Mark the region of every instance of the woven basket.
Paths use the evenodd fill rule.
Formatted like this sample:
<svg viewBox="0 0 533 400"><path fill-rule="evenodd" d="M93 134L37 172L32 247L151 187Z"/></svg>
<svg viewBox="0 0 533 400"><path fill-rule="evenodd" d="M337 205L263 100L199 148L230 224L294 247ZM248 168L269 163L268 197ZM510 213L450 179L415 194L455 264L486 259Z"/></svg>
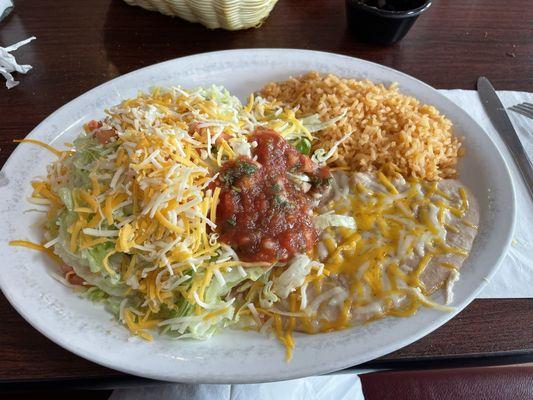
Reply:
<svg viewBox="0 0 533 400"><path fill-rule="evenodd" d="M191 22L198 22L211 29L222 28L229 30L236 30L249 28L258 26L267 17L278 0L124 0L127 4L139 6L152 11L158 11L164 14L172 16L177 16Z"/></svg>

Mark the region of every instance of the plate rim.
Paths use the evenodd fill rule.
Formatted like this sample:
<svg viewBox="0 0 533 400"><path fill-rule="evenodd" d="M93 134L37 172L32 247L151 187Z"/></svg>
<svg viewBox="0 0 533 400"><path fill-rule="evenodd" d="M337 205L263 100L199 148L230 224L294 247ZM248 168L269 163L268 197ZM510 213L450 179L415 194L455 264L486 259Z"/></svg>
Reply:
<svg viewBox="0 0 533 400"><path fill-rule="evenodd" d="M486 131L463 109L432 86L408 74L387 66L359 58L337 53L304 49L284 48L245 48L238 49L211 51L167 60L134 70L107 81L83 93L59 107L33 128L26 138L30 138L38 134L40 127L52 119L66 108L87 99L95 92L103 90L117 82L147 70L180 61L186 61L191 59L230 53L295 53L320 54L326 57L336 57L365 64L371 68L377 68L386 70L414 82L419 86L423 86L436 96L463 115L478 131L483 133L492 144L497 152L504 167L503 173L508 180L511 190L509 194L512 201L505 206L510 207L511 219L506 231L502 250L487 276L480 283L452 312L443 314L413 334L401 340L395 340L394 346L384 345L385 351L377 350L370 354L370 360L399 349L422 338L440 327L454 317L475 299L497 272L507 252L515 230L517 214L516 205L516 188L508 165L498 146ZM134 375L148 378L161 380L162 373L149 373L105 360L75 345L65 341L53 333L53 329L48 329L33 318L30 312L26 312L21 304L17 303L9 289L5 288L0 273L0 289L11 305L30 325L50 340L61 347L79 356L95 363L115 370ZM281 376L274 374L257 379L235 376L235 379L205 379L192 377L188 378L181 378L173 374L168 374L162 379L179 382L200 383L252 383L299 378L308 375L304 372L286 373ZM321 374L336 371L355 365L347 359L343 362L338 362L333 366L326 368L313 368ZM15 156L24 151L21 146L17 146L10 155L1 169L2 172L14 160Z"/></svg>

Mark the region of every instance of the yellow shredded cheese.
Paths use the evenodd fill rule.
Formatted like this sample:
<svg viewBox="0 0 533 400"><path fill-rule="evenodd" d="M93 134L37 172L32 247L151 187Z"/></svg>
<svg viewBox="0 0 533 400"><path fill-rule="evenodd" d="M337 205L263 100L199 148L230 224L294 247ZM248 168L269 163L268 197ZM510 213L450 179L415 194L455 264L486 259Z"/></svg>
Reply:
<svg viewBox="0 0 533 400"><path fill-rule="evenodd" d="M56 156L60 157L63 153L62 151L58 150L52 146L39 140L30 138L24 138L26 139L14 140L15 143L28 143L35 144L44 148L55 154Z"/></svg>

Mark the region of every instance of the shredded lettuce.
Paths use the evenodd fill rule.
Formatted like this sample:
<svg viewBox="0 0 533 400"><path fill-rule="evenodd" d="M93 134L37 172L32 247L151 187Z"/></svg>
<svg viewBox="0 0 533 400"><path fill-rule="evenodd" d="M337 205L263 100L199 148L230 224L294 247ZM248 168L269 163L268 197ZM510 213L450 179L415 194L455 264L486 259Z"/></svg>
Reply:
<svg viewBox="0 0 533 400"><path fill-rule="evenodd" d="M306 276L310 273L313 266L320 266L321 263L310 259L306 254L299 254L294 256L286 270L273 281L272 291L278 296L283 299L288 297L289 294L304 284Z"/></svg>
<svg viewBox="0 0 533 400"><path fill-rule="evenodd" d="M231 146L235 153L239 156L243 156L251 158L251 148L250 143L249 143L245 141L238 141L236 140L231 142Z"/></svg>
<svg viewBox="0 0 533 400"><path fill-rule="evenodd" d="M320 165L324 165L326 162L328 160L335 155L336 152L339 145L343 143L346 140L352 135L353 131L351 131L333 144L330 149L327 153L324 149L320 148L315 151L310 159Z"/></svg>
<svg viewBox="0 0 533 400"><path fill-rule="evenodd" d="M84 250L84 256L87 258L91 272L97 273L103 270L102 264L104 259L109 252L113 249L114 245L110 242L106 242L94 246L89 249Z"/></svg>
<svg viewBox="0 0 533 400"><path fill-rule="evenodd" d="M354 218L350 216L335 214L323 214L315 217L314 220L315 225L318 229L323 230L329 227L344 227L349 229L356 230L357 228L356 222Z"/></svg>
<svg viewBox="0 0 533 400"><path fill-rule="evenodd" d="M345 117L347 113L347 111L345 108L342 113L336 117L326 121L321 120L318 114L309 115L300 119L302 124L304 125L309 132L313 133L324 129L334 124L339 121Z"/></svg>
<svg viewBox="0 0 533 400"><path fill-rule="evenodd" d="M101 302L105 300L109 297L106 292L105 292L99 288L93 286L88 289L84 292L83 293L83 297L85 297L94 302Z"/></svg>
<svg viewBox="0 0 533 400"><path fill-rule="evenodd" d="M114 146L103 146L90 135L81 134L74 142L76 150L75 154L64 162L68 170L68 184L70 188L88 188L90 185L90 179L89 175L96 161L103 158L108 154L114 152Z"/></svg>
<svg viewBox="0 0 533 400"><path fill-rule="evenodd" d="M74 210L74 204L71 191L68 187L62 187L57 190L57 193L60 198L69 212Z"/></svg>
<svg viewBox="0 0 533 400"><path fill-rule="evenodd" d="M270 280L265 283L265 284L259 296L259 303L262 307L267 308L271 308L275 302L276 303L279 299L279 297L272 291L272 287L274 283L274 282Z"/></svg>

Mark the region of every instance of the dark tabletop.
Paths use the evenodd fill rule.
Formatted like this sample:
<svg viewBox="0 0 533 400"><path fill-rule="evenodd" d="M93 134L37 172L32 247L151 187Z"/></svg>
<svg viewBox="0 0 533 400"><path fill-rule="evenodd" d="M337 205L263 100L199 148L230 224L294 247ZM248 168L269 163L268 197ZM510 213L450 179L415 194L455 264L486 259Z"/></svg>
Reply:
<svg viewBox="0 0 533 400"><path fill-rule="evenodd" d="M39 39L15 52L19 61L35 66L28 75L20 77L21 85L9 91L0 83L0 166L4 163L14 148L13 139L23 137L43 119L59 107L90 89L117 76L160 61L202 52L225 49L263 47L306 48L340 53L380 63L407 73L437 88L474 89L477 76L487 75L497 89L533 91L533 8L529 0L434 0L434 4L418 21L402 42L389 48L357 43L346 30L344 2L340 0L281 0L262 28L236 32L210 31L200 26L126 5L120 0L73 1L69 0L40 1L16 0L15 12L0 24L0 45L8 45L33 35ZM369 367L397 367L406 368L423 365L468 364L533 361L533 299L508 299L504 300L476 300L460 314L438 330L413 344L365 365ZM97 386L139 382L138 378L131 377L99 366L67 352L44 337L23 320L0 293L0 388L10 382L53 384L59 380L76 385Z"/></svg>

